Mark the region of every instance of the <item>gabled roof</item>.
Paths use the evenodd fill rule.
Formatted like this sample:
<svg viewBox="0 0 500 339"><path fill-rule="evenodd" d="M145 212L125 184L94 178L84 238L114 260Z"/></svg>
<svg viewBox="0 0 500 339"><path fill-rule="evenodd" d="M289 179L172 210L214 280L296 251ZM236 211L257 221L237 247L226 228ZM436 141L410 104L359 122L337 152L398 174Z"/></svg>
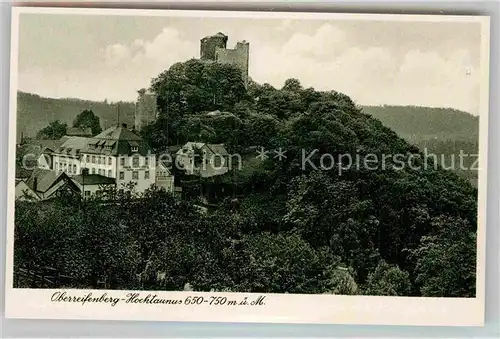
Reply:
<svg viewBox="0 0 500 339"><path fill-rule="evenodd" d="M85 176L79 175L73 176L72 179L77 182L81 185L83 184L86 185L102 185L115 184L115 179L100 175L96 174L90 174Z"/></svg>
<svg viewBox="0 0 500 339"><path fill-rule="evenodd" d="M208 150L210 152L219 155L223 156L228 155L228 153L223 144L212 144L197 142L187 142L182 148L177 151L177 154L185 154L185 149L189 152L196 150L194 149L200 150L204 148Z"/></svg>
<svg viewBox="0 0 500 339"><path fill-rule="evenodd" d="M65 177L68 179L70 178L63 172L58 173L54 171L38 168L34 169L30 178L25 183L32 189L37 192L45 192L49 189L58 181L60 177ZM34 187L35 177L37 180L37 186L35 190Z"/></svg>

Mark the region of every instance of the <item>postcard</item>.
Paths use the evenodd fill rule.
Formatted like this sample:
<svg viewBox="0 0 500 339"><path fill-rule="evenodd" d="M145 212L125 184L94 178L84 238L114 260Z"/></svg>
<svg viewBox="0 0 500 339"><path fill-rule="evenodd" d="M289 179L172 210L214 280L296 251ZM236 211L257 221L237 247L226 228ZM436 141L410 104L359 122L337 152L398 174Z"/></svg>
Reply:
<svg viewBox="0 0 500 339"><path fill-rule="evenodd" d="M25 7L14 7L12 17L6 301L7 318L143 320L163 321L468 326L484 325L486 189L489 71L489 16L404 15Z"/></svg>

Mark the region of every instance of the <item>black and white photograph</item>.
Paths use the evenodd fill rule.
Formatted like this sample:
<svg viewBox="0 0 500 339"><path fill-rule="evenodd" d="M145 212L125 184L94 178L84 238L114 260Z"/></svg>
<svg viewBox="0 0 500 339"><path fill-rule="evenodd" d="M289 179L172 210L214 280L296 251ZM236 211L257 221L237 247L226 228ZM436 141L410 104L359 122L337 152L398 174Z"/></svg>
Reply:
<svg viewBox="0 0 500 339"><path fill-rule="evenodd" d="M273 314L286 320L288 312L314 312L313 297L322 322L336 322L327 307L352 301L367 308L373 301L396 300L403 308L427 299L437 303L476 301L472 308L453 306L442 312L449 319L482 319L484 310L484 219L488 89L489 22L487 17L347 14L327 15L274 13L83 9L17 8L13 18L11 89L10 169L8 247L8 293L45 293L37 312L58 310L54 317L64 317L65 307L76 307L90 317L135 307L148 307L148 314L164 312L162 320L170 320L189 309L211 317L243 313L240 318ZM7 298L19 314L34 306ZM456 314L469 311L478 312L477 317ZM104 307L92 311L88 303ZM293 307L285 304L300 297Z"/></svg>

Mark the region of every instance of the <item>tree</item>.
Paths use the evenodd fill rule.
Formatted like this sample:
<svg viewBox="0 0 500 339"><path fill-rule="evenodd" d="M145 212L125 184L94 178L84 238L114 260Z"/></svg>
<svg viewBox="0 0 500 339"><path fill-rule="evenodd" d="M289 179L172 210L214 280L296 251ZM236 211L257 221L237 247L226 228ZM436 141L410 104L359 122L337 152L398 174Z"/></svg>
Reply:
<svg viewBox="0 0 500 339"><path fill-rule="evenodd" d="M44 139L57 140L64 136L66 134L67 128L67 124L65 123L60 122L59 120L55 120L55 121L50 122L49 126L46 127L40 130L37 134L36 138L39 139Z"/></svg>
<svg viewBox="0 0 500 339"><path fill-rule="evenodd" d="M286 80L283 87L282 86L282 90L287 91L298 92L302 90L302 87L299 80L294 78L291 78Z"/></svg>
<svg viewBox="0 0 500 339"><path fill-rule="evenodd" d="M411 283L408 272L400 270L397 266L387 264L384 260L381 260L373 272L369 274L365 288L364 294L369 295L394 296L408 296L411 292Z"/></svg>
<svg viewBox="0 0 500 339"><path fill-rule="evenodd" d="M477 245L475 228L464 219L446 216L442 216L433 219L432 224L433 230L431 234L423 237L419 247L412 251L417 263L415 268L416 282L421 288L422 296L435 297L474 297L476 293L476 261Z"/></svg>
<svg viewBox="0 0 500 339"><path fill-rule="evenodd" d="M84 110L78 115L76 117L73 122L73 127L84 129L90 128L91 130L93 135L95 135L99 134L102 130L100 126L99 117L96 116L92 110Z"/></svg>

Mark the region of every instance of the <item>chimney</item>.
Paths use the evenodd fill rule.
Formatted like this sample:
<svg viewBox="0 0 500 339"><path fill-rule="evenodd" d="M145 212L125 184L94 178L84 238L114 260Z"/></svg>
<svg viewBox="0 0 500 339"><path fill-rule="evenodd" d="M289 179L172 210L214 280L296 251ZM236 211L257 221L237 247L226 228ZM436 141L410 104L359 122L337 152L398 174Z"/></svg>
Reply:
<svg viewBox="0 0 500 339"><path fill-rule="evenodd" d="M37 189L38 179L35 175L33 182L33 191L37 192Z"/></svg>
<svg viewBox="0 0 500 339"><path fill-rule="evenodd" d="M127 124L125 123L123 123L122 126L123 128L127 128Z"/></svg>

